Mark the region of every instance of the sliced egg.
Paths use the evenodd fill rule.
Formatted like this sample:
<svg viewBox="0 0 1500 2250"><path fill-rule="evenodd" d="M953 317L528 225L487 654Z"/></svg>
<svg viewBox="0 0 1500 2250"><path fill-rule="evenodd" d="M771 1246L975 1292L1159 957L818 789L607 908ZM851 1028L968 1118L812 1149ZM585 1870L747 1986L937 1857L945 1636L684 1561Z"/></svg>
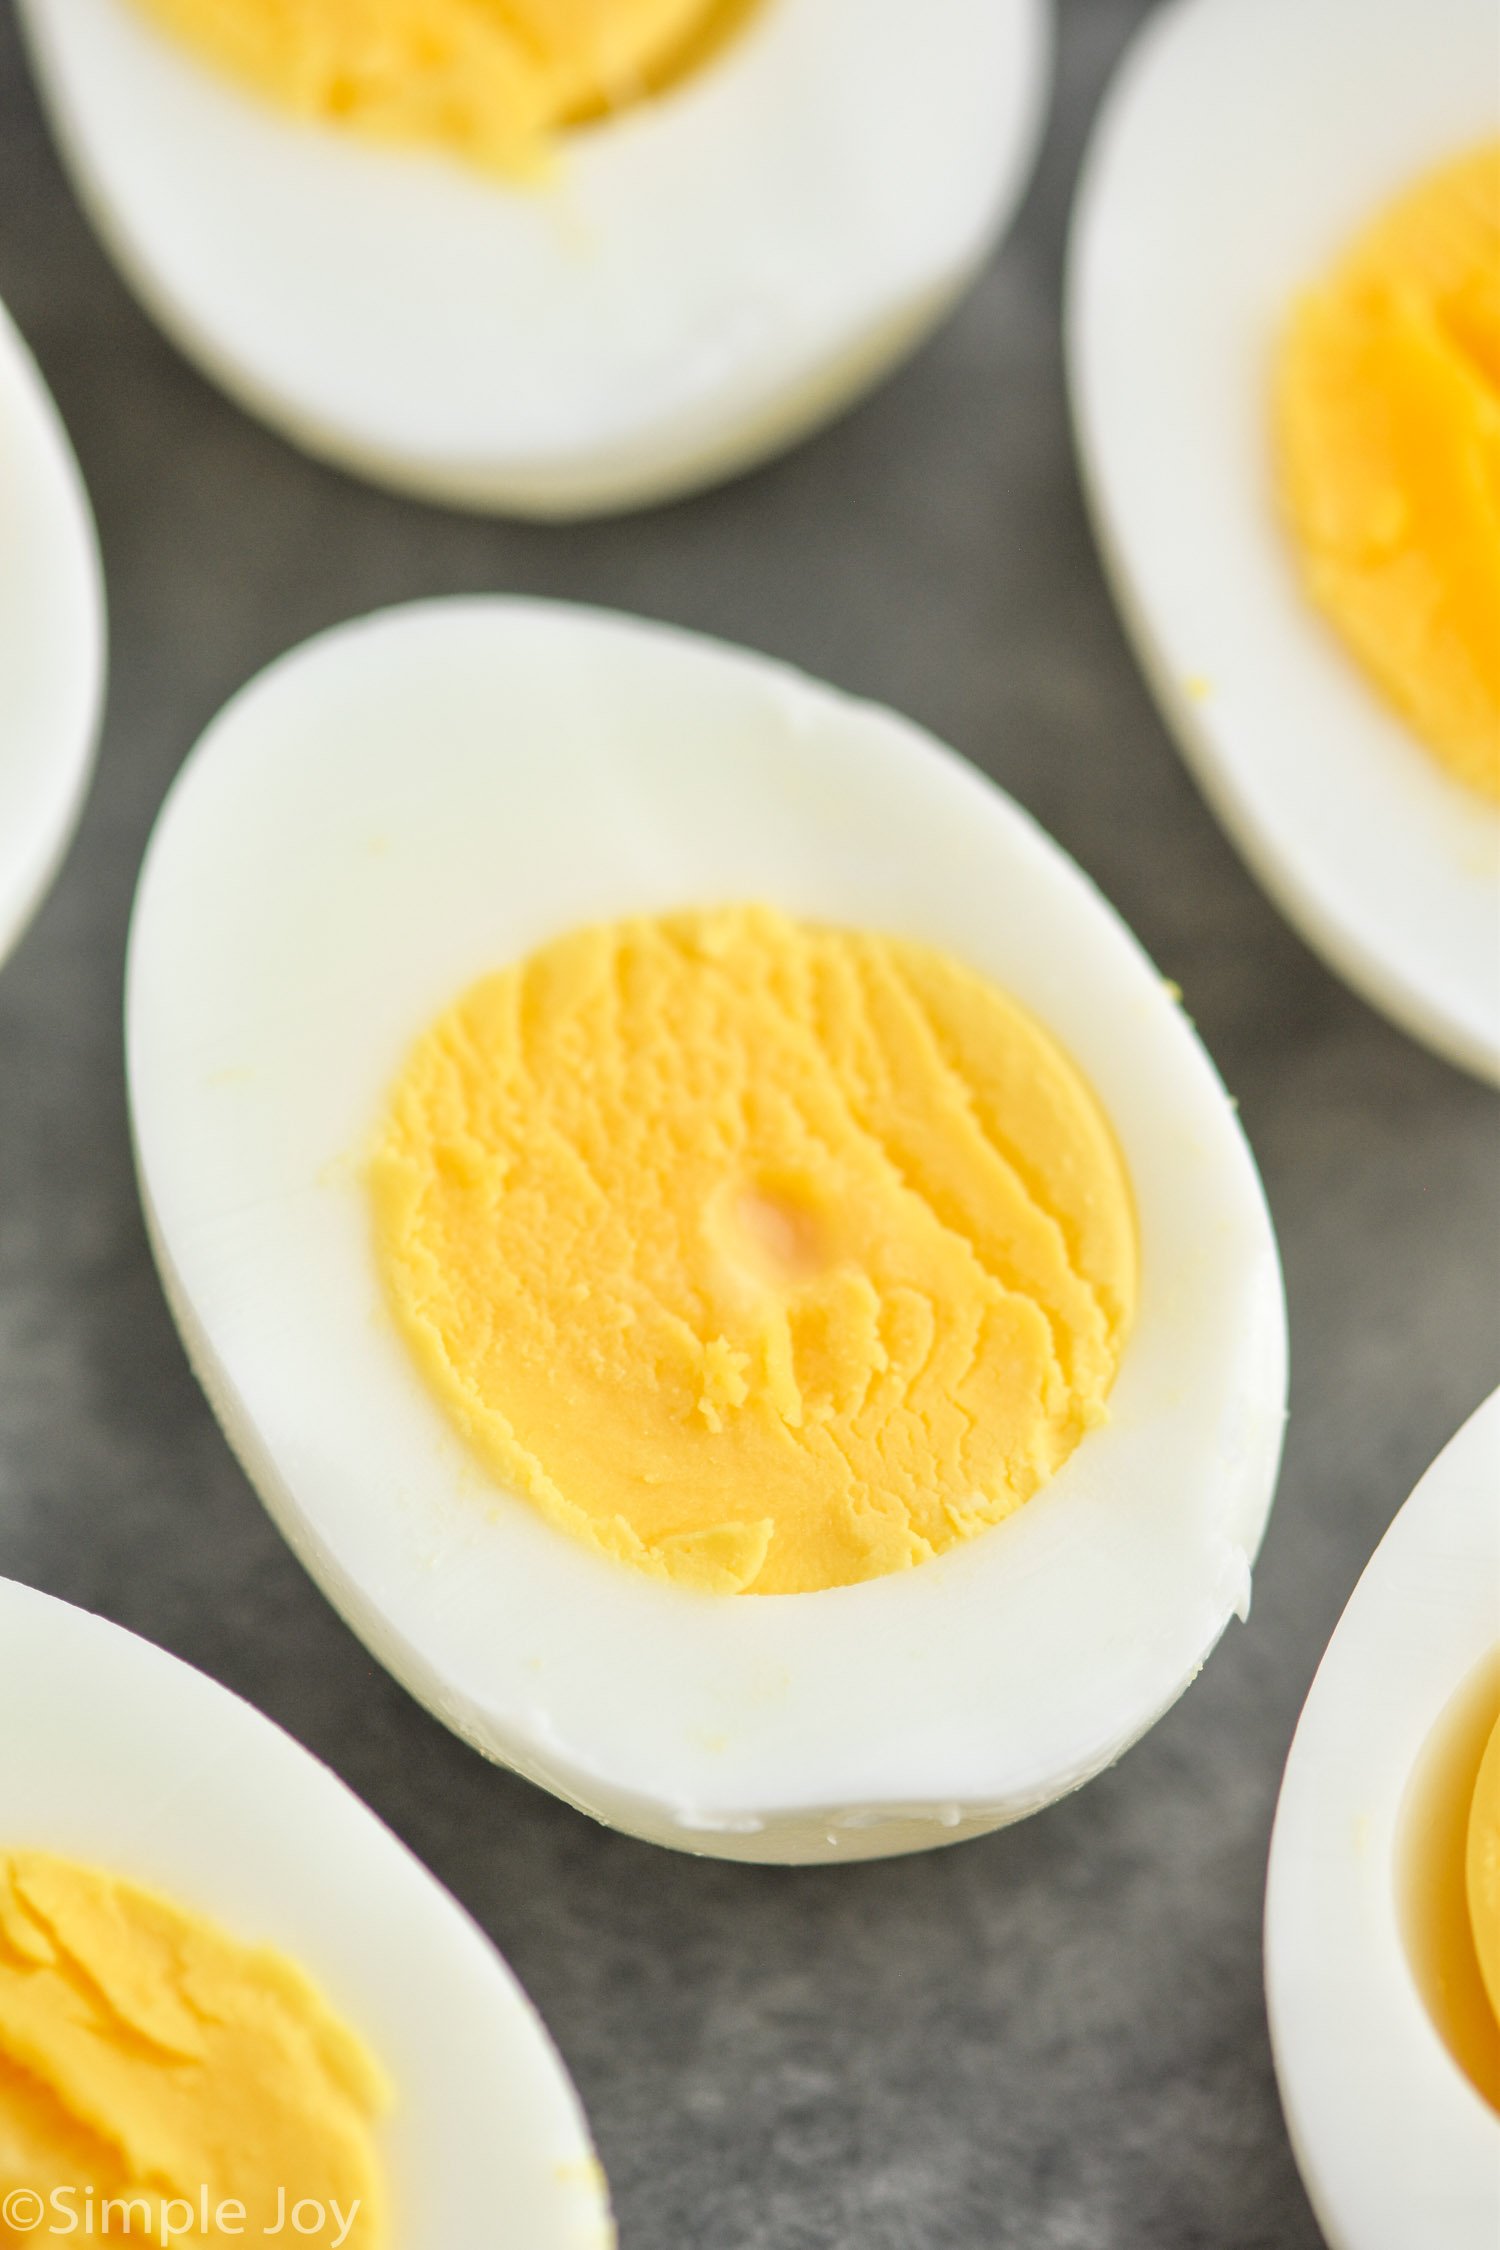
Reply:
<svg viewBox="0 0 1500 2250"><path fill-rule="evenodd" d="M1068 364L1078 439L1102 547L1125 620L1162 709L1212 805L1269 891L1331 966L1411 1033L1477 1074L1500 1079L1500 821L1495 804L1451 777L1370 682L1305 594L1278 506L1270 405L1273 353L1294 301L1414 179L1496 132L1494 18L1486 0L1176 0L1147 22L1106 101L1080 186L1068 278Z"/></svg>
<svg viewBox="0 0 1500 2250"><path fill-rule="evenodd" d="M92 517L68 439L41 377L4 308L0 305L0 961L14 944L57 867L80 810L91 764L103 695L105 648L102 579Z"/></svg>
<svg viewBox="0 0 1500 2250"><path fill-rule="evenodd" d="M0 1850L43 1850L122 1877L253 1945L267 1945L306 1974L390 2081L393 2099L379 2142L399 2242L454 2245L492 2241L501 2214L505 2240L527 2250L608 2250L614 2239L603 2180L573 2087L537 2016L491 1945L409 1852L331 1773L249 1706L172 1657L94 1615L0 1579Z"/></svg>
<svg viewBox="0 0 1500 2250"><path fill-rule="evenodd" d="M1417 1971L1424 1935L1413 1919L1412 1872L1425 1845L1427 1766L1475 1686L1489 1695L1481 1718L1493 1722L1500 1700L1500 1397L1493 1394L1435 1462L1389 1530L1352 1595L1311 1688L1286 1767L1273 1836L1266 1915L1266 1976L1272 2035L1282 2097L1303 2178L1333 2250L1409 2250L1428 2243L1446 2250L1491 2250L1500 2235L1500 2116L1465 2074L1423 1996Z"/></svg>
<svg viewBox="0 0 1500 2250"><path fill-rule="evenodd" d="M912 725L755 656L623 618L526 601L474 599L415 605L334 630L278 662L231 701L191 756L164 809L143 869L127 966L129 1080L141 1184L160 1269L191 1358L246 1469L290 1543L378 1658L471 1743L609 1822L683 1849L781 1861L887 1855L991 1828L1042 1806L1118 1757L1184 1689L1248 1594L1282 1440L1285 1338L1278 1259L1257 1176L1227 1096L1171 994L1089 882L1005 796ZM584 922L741 900L938 946L1012 993L1074 1058L1110 1119L1135 1193L1141 1272L1138 1313L1107 1411L1042 1491L1005 1522L910 1570L820 1591L736 1597L663 1582L583 1545L491 1479L429 1391L386 1305L376 1262L365 1157L411 1042L473 980Z"/></svg>
<svg viewBox="0 0 1500 2250"><path fill-rule="evenodd" d="M828 416L916 343L974 273L1018 200L1038 134L1050 46L1046 0L938 0L916 29L907 0L761 0L734 35L671 90L566 135L553 178L518 186L441 155L376 145L280 114L179 50L131 0L30 0L23 13L61 142L102 233L162 325L237 398L313 451L386 483L461 505L558 516L629 507L709 482L770 454Z"/></svg>

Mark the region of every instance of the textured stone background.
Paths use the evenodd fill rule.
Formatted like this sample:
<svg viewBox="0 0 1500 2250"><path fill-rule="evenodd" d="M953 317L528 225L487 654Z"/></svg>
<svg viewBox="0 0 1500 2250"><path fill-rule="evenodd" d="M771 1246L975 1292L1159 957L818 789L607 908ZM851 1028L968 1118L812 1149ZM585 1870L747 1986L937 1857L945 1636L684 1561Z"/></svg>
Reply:
<svg viewBox="0 0 1500 2250"><path fill-rule="evenodd" d="M1498 1180L1493 1099L1371 1015L1303 949L1249 879L1190 786L1123 644L1083 520L1065 413L1057 326L1061 253L1078 156L1102 83L1141 9L1130 0L1063 0L1059 89L1035 185L1009 242L958 316L900 376L828 434L730 490L629 521L567 531L496 526L385 497L311 464L242 416L183 363L129 298L77 212L42 127L9 15L0 15L0 284L69 422L98 513L112 604L113 680L99 776L64 876L0 981L0 1568L138 1629L251 1698L345 1776L495 1936L544 2012L579 2082L612 2180L628 2250L1316 2250L1276 2102L1263 2013L1258 1930L1269 1825L1288 1738L1319 1654L1363 1562L1420 1471L1496 1378ZM121 1069L120 965L133 880L158 802L198 730L249 672L313 630L380 603L462 589L522 589L618 605L748 642L914 714L1004 783L1080 859L1176 980L1243 1111L1283 1240L1293 1321L1294 1405L1284 1476L1246 1630L1235 1626L1199 1684L1114 1773L1020 1829L908 1861L796 1873L696 1863L611 1835L468 1753L374 1668L285 1550L223 1445L187 1369L152 1273L132 1185Z"/></svg>

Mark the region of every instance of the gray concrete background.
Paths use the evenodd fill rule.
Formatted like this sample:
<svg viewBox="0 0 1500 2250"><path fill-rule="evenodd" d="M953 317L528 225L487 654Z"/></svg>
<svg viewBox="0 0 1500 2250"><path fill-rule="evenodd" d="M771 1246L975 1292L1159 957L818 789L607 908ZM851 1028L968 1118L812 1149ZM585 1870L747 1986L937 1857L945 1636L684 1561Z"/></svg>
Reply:
<svg viewBox="0 0 1500 2250"><path fill-rule="evenodd" d="M1057 328L1061 253L1077 159L1102 83L1138 15L1135 0L1063 0L1059 90L1034 187L1011 239L955 320L903 373L831 432L731 489L635 519L567 531L492 525L389 498L311 464L240 414L183 363L128 297L76 210L38 114L9 14L0 15L0 290L36 351L75 440L99 517L112 609L113 677L100 769L79 837L55 891L0 979L0 1568L141 1631L251 1699L337 1769L492 1932L545 2014L586 2099L629 2250L1312 2250L1319 2243L1282 2128L1266 2041L1258 1946L1264 1863L1278 1777L1306 1685L1359 1569L1420 1471L1498 1376L1500 1192L1494 1100L1372 1015L1306 952L1251 882L1190 786L1124 646L1083 520L1066 419ZM1046 1815L986 1840L900 1862L790 1873L693 1862L611 1835L465 1750L373 1667L271 1530L190 1377L151 1268L131 1178L121 1066L120 966L132 885L153 816L181 758L217 706L256 667L317 628L382 603L464 589L521 589L618 605L747 642L913 714L1005 784L1091 872L1177 982L1244 1113L1286 1256L1293 1333L1293 1412L1284 1474L1247 1628L1234 1627L1198 1685L1118 1768Z"/></svg>

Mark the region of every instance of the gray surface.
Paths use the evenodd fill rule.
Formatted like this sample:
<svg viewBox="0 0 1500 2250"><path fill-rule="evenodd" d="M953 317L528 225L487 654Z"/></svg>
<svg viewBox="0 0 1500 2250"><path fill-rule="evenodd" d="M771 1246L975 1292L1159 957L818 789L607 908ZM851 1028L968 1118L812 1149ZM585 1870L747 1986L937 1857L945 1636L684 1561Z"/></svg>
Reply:
<svg viewBox="0 0 1500 2250"><path fill-rule="evenodd" d="M344 1774L491 1931L541 2006L579 2082L613 2182L626 2250L1297 2250L1319 2242L1280 2123L1263 2020L1258 1930L1268 1829L1288 1738L1319 1653L1363 1562L1421 1469L1497 1376L1495 1104L1364 1009L1303 950L1245 875L1186 780L1122 643L1082 518L1061 393L1057 306L1066 207L1089 114L1138 8L1126 0L1076 0L1064 9L1060 95L1035 188L1010 243L960 315L905 373L827 436L733 489L630 522L563 532L497 527L391 500L307 463L229 406L178 359L128 298L74 209L41 126L8 18L0 19L0 289L35 348L74 436L99 514L112 603L113 683L101 773L60 885L0 981L0 1568L141 1630L252 1699ZM749 642L914 714L1007 784L1099 881L1173 976L1242 1107L1283 1240L1292 1310L1295 1412L1249 1629L1234 1628L1198 1686L1117 1770L1018 1830L905 1862L791 1873L692 1862L613 1836L466 1752L373 1667L286 1552L225 1449L186 1368L151 1269L130 1177L120 1051L121 955L133 879L155 810L182 756L221 700L262 662L325 623L409 595L509 587L615 603Z"/></svg>

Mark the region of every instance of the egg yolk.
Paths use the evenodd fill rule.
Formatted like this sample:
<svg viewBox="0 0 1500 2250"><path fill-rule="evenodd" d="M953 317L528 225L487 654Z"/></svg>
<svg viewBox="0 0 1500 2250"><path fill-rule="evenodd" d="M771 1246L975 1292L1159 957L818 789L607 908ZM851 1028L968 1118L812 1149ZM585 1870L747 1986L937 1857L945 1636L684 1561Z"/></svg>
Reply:
<svg viewBox="0 0 1500 2250"><path fill-rule="evenodd" d="M139 0L152 16L201 56L285 109L382 139L434 145L483 166L519 175L537 170L553 134L571 123L621 107L682 77L729 34L750 0Z"/></svg>
<svg viewBox="0 0 1500 2250"><path fill-rule="evenodd" d="M1465 1875L1467 1902L1478 1964L1492 2014L1500 2023L1500 1716L1496 1716L1474 1784L1466 1836Z"/></svg>
<svg viewBox="0 0 1500 2250"><path fill-rule="evenodd" d="M32 2243L46 2233L96 2234L195 2248L240 2234L259 2241L269 2235L352 2250L378 2250L389 2242L384 2191L371 2128L389 2098L376 2065L297 1968L272 1952L246 1947L204 1920L111 1875L41 1852L0 1853L0 2245Z"/></svg>
<svg viewBox="0 0 1500 2250"><path fill-rule="evenodd" d="M826 1589L915 1565L1005 1517L1032 1496L1103 1416L1137 1292L1131 1190L1094 1095L1042 1027L983 978L927 946L796 921L761 905L625 920L570 934L469 989L418 1042L396 1086L371 1165L377 1249L392 1309L427 1378L488 1467L553 1521L607 1554L699 1590L774 1594Z"/></svg>
<svg viewBox="0 0 1500 2250"><path fill-rule="evenodd" d="M1500 1652L1498 1648L1461 1688L1435 1726L1415 1772L1403 1816L1402 1912L1408 1952L1415 1978L1434 2023L1455 2060L1488 2103L1500 2112Z"/></svg>
<svg viewBox="0 0 1500 2250"><path fill-rule="evenodd" d="M1281 348L1275 386L1275 420L1285 505L1309 593L1381 689L1453 775L1489 796L1500 797L1500 142L1454 161L1413 187L1359 239L1325 280L1296 306Z"/></svg>

